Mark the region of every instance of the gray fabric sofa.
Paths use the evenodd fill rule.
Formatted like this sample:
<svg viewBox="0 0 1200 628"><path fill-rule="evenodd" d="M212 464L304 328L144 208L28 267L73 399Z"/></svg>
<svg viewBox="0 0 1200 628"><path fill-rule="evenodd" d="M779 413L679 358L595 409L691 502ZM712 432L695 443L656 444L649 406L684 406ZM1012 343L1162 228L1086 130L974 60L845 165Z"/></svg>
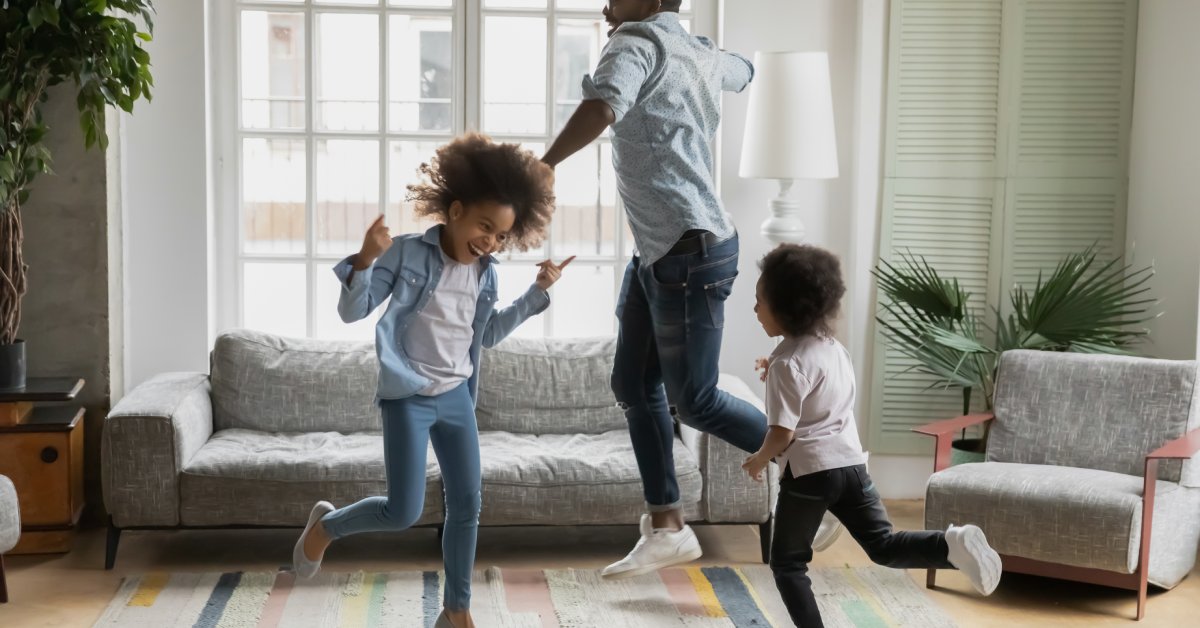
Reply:
<svg viewBox="0 0 1200 628"><path fill-rule="evenodd" d="M239 329L219 336L211 354L210 373L165 373L146 381L118 402L106 419L102 442L103 495L110 522L106 567L112 567L121 530L229 527L300 527L314 502L325 498L339 506L386 492L380 419L374 400L377 366L373 344L290 339ZM635 524L644 509L640 479L622 412L615 406L609 384L615 340L610 338L583 340L508 340L482 355L478 406L483 480L481 526ZM674 460L689 521L713 523L758 523L768 532L775 483L753 483L739 468L746 454L720 440L681 425ZM440 472L431 447L428 456L424 513L417 525L439 525L444 513ZM721 387L762 407L760 402L742 380L722 375Z"/></svg>
<svg viewBox="0 0 1200 628"><path fill-rule="evenodd" d="M0 603L8 603L7 583L3 555L15 547L21 534L21 525L18 498L14 484L7 476L0 475Z"/></svg>
<svg viewBox="0 0 1200 628"><path fill-rule="evenodd" d="M950 523L979 525L1002 558L1005 571L1035 574L1138 590L1137 618L1143 617L1147 582L1170 590L1194 568L1200 536L1200 392L1196 362L1035 351L1009 351L1001 356L994 395L994 413L952 419L917 430L940 438L937 471L927 483L925 527L942 530ZM968 424L992 421L985 462L943 468L951 437Z"/></svg>

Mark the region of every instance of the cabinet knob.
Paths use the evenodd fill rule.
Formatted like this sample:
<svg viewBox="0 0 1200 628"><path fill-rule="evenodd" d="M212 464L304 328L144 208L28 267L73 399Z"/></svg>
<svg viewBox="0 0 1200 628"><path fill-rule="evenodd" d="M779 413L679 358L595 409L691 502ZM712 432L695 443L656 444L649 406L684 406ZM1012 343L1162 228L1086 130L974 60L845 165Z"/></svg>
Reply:
<svg viewBox="0 0 1200 628"><path fill-rule="evenodd" d="M48 464L55 462L59 456L58 450L54 447L48 446L43 448L40 454L40 457L43 462Z"/></svg>

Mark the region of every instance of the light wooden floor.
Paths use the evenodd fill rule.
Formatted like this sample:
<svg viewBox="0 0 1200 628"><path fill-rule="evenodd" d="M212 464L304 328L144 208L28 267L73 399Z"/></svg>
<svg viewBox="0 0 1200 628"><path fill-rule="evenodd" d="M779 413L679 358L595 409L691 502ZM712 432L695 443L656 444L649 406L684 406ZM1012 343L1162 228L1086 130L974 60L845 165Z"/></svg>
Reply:
<svg viewBox="0 0 1200 628"><path fill-rule="evenodd" d="M207 571L270 570L288 562L296 531L248 531L125 532L115 570L103 571L104 530L94 529L81 534L72 553L60 556L8 556L10 604L0 606L0 628L90 626L103 610L124 575L156 571ZM1200 626L1200 569L1173 591L1152 593L1145 621L1133 623L1134 597L1132 593L1088 585L1006 574L997 592L989 598L978 598L959 574L949 571L939 573L939 588L927 593L964 627L1169 626L1173 628ZM477 565L508 567L570 567L598 568L624 555L637 537L633 527L482 529L480 537ZM440 568L440 553L434 531L425 529L394 535L366 535L342 541L329 551L325 567L336 571L424 569ZM757 561L760 552L756 526L700 526L696 529L705 550L704 564L733 564ZM814 565L867 564L865 555L846 534L831 549L818 555ZM921 522L921 502L890 502L889 509L897 528L917 528ZM923 586L924 572L913 571L909 574Z"/></svg>

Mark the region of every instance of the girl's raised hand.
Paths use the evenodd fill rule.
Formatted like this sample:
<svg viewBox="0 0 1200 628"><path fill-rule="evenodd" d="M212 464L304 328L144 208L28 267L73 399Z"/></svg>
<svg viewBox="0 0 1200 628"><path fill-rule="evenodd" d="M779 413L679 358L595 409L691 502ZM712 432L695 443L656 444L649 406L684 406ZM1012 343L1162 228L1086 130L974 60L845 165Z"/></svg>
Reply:
<svg viewBox="0 0 1200 628"><path fill-rule="evenodd" d="M386 251L392 246L392 239L388 228L384 223L385 216L381 214L368 228L364 236L362 247L357 256L358 264L364 266L369 266Z"/></svg>
<svg viewBox="0 0 1200 628"><path fill-rule="evenodd" d="M575 259L575 256L570 256L560 265L555 264L552 260L548 259L538 264L540 269L535 280L535 285L544 291L548 289L561 278L562 270Z"/></svg>

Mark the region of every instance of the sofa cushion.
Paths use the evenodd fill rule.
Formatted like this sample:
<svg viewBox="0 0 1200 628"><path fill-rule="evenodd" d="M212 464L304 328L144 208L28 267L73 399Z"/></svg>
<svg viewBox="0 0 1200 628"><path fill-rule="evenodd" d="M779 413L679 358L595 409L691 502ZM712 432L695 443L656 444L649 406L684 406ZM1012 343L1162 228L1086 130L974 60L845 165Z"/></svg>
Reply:
<svg viewBox="0 0 1200 628"><path fill-rule="evenodd" d="M981 527L997 552L1048 562L1131 573L1136 569L1141 532L1143 478L1106 471L1058 466L989 462L958 465L934 474L928 482L926 500L926 528L943 530L947 525L972 523ZM1160 480L1156 485L1155 529L1151 537L1155 543L1168 542L1158 535L1159 524L1182 518L1193 523L1197 513L1174 513L1178 509L1194 508L1193 490Z"/></svg>
<svg viewBox="0 0 1200 628"><path fill-rule="evenodd" d="M344 342L286 338L249 330L234 330L220 335L210 356L214 430L240 428L270 432L291 432L334 431L345 433L380 429L380 414L374 404L379 365L371 342Z"/></svg>
<svg viewBox="0 0 1200 628"><path fill-rule="evenodd" d="M314 502L325 499L340 507L370 496L387 494L381 432L339 433L335 432L275 433L236 429L218 431L185 466L181 478L181 521L183 525L303 525ZM443 501L440 471L431 446L427 451L425 503L419 524L439 522L443 519Z"/></svg>
<svg viewBox="0 0 1200 628"><path fill-rule="evenodd" d="M557 524L634 524L645 509L641 478L627 430L622 429L598 434L518 434L494 431L481 433L482 465L482 525ZM697 516L703 481L695 455L677 439L674 448L674 461L685 515L693 519Z"/></svg>
<svg viewBox="0 0 1200 628"><path fill-rule="evenodd" d="M477 413L480 429L527 434L597 434L625 428L624 414L616 405L610 382L616 340L609 337L592 339L557 339L553 340L509 338L495 347L482 352Z"/></svg>
<svg viewBox="0 0 1200 628"><path fill-rule="evenodd" d="M14 485L8 477L0 474L0 555L12 549L18 542L21 532L21 527L18 498Z"/></svg>

